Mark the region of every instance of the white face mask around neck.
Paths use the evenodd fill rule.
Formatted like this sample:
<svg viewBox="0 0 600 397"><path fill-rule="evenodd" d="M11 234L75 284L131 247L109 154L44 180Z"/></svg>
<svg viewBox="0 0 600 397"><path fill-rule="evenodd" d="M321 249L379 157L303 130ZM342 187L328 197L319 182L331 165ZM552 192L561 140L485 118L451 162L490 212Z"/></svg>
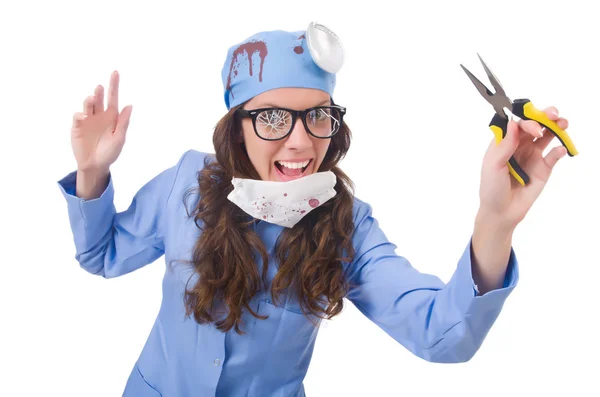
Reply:
<svg viewBox="0 0 600 397"><path fill-rule="evenodd" d="M332 171L315 173L292 181L280 182L238 178L232 178L234 189L227 198L248 214L257 219L285 227L291 228L311 211L335 196L336 192L334 188L336 181L336 176Z"/></svg>

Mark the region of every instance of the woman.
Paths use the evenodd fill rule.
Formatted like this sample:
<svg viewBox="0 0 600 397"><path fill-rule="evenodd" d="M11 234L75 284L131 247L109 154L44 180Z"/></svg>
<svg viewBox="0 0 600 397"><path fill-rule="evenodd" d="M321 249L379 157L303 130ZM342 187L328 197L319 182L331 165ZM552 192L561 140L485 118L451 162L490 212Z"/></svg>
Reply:
<svg viewBox="0 0 600 397"><path fill-rule="evenodd" d="M432 362L465 362L475 354L518 281L518 264L510 242L513 232L541 192L564 148L553 148L545 157L541 154L553 137L534 122L510 122L506 138L498 145L490 143L482 167L480 205L471 235L451 280L445 285L438 277L418 272L404 257L397 255L373 216L371 206L353 196L351 181L337 165L350 148L350 130L343 120L345 109L334 102L335 71L319 67L303 32L272 31L259 33L230 48L221 73L228 112L218 123L214 132L215 155L189 150L176 163L143 186L126 211L117 213L113 204L114 189L109 168L122 150L132 107L118 111L119 74L112 74L105 108L103 86L85 100L83 113L75 113L71 138L78 169L58 182L65 199L76 246L76 258L84 270L110 279L134 271L165 255L166 267L161 308L143 351L135 364L125 388L125 396L304 396L303 380L311 358L320 320L340 314L344 297L393 338L417 356ZM506 163L513 153L532 180L526 188L511 179ZM565 130L569 124L551 107L545 112Z"/></svg>

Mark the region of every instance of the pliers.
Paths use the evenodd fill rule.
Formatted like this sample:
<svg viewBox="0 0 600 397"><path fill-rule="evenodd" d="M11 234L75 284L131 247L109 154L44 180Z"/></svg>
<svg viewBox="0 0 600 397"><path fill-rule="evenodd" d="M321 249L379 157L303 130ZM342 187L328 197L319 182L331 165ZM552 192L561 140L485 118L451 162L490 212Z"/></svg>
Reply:
<svg viewBox="0 0 600 397"><path fill-rule="evenodd" d="M539 123L554 134L566 149L569 156L572 157L579 154L568 134L553 121L549 119L545 113L535 108L529 99L517 99L512 101L507 97L505 92L499 81L490 70L480 56L477 54L490 81L496 92L494 94L468 70L462 64L460 65L480 93L493 107L496 112L489 125L496 138L496 143L499 143L505 137L509 119L503 108L509 109L516 116L525 120L533 120ZM522 185L527 185L529 182L529 177L512 156L508 163L510 174Z"/></svg>

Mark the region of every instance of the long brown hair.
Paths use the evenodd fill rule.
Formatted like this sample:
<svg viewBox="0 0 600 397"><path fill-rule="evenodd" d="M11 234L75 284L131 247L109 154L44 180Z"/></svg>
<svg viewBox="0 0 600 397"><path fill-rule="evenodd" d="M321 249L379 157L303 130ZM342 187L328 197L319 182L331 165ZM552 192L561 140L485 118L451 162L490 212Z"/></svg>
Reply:
<svg viewBox="0 0 600 397"><path fill-rule="evenodd" d="M230 110L216 125L213 137L216 158L207 160L203 169L198 172L199 201L191 215L202 232L194 247L191 261L198 281L191 289L186 286L184 298L187 316L193 315L198 323L214 323L219 330L228 331L234 328L237 333L243 333L240 326L242 310L247 310L256 318L265 319L253 311L249 304L252 297L261 290L268 287L267 274L269 259L264 244L252 227L253 219L225 197L233 190L232 177L260 179L250 160L241 141L241 122L234 112L244 104ZM331 171L337 176L336 196L312 211L292 228L285 228L278 239L274 253L279 267L270 287L273 302L280 302L282 294L294 294L304 314L324 318L331 318L341 312L348 287L342 262L351 260L354 254L351 238L354 227L352 214L353 202L353 182L336 165L345 156L350 146L351 132L346 124L342 123L341 129L332 139L319 171ZM215 314L224 308L228 315L221 319ZM260 257L263 265L261 275L257 261Z"/></svg>

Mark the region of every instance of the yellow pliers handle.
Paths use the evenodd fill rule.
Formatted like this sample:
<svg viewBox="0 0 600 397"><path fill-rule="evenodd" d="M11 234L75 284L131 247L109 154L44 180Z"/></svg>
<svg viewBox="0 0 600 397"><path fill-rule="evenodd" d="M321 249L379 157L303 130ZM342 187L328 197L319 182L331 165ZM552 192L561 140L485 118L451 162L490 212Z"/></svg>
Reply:
<svg viewBox="0 0 600 397"><path fill-rule="evenodd" d="M571 157L579 154L567 132L559 127L555 121L549 119L545 113L539 110L533 105L529 99L518 99L513 102L511 111L515 115L522 119L535 121L544 126L549 131L553 133L567 150L567 154ZM495 136L496 143L500 143L506 134L508 120L496 113L489 125ZM529 182L529 178L525 171L520 166L512 156L508 162L510 174L522 185L527 185Z"/></svg>

